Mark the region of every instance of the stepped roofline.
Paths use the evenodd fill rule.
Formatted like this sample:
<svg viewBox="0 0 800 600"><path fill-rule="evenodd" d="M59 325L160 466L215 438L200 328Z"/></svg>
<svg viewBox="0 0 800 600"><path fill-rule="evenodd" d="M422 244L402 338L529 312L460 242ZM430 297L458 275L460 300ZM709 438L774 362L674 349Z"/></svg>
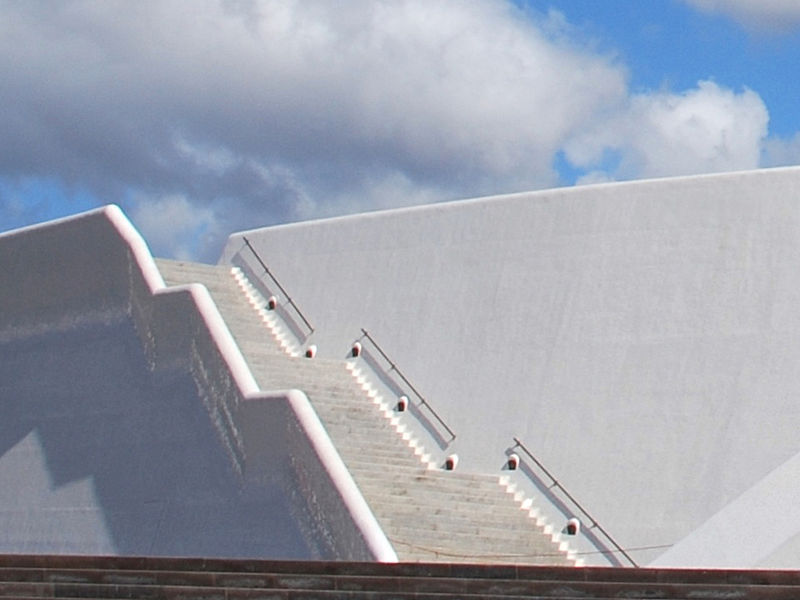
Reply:
<svg viewBox="0 0 800 600"><path fill-rule="evenodd" d="M0 497L6 536L0 547L6 551L145 554L257 556L263 553L321 552L328 557L396 561L396 556L303 393L297 390L262 391L257 384L206 288L198 284L167 287L143 239L117 206L113 205L0 235L0 348L5 409L3 437L11 446L0 458L1 488L15 490L23 479L60 482L26 497L24 507L14 498ZM203 530L183 527L210 507L240 511L228 526L245 528L250 518L254 534L272 522L262 513L272 511L272 521L294 522L300 517L284 512L306 492L326 510L304 517L314 521L297 527L326 532L328 548L314 549L320 540L272 541L269 535L238 546L227 541L232 531L209 522ZM170 485L153 486L164 466L174 470L163 477L179 481L197 469L172 447L176 415L168 414L163 425L153 401L177 407L190 432L212 434L193 446L209 464L208 479L212 488L199 500L190 492L170 498ZM150 429L171 432L163 438L146 433L144 447L126 457L134 465L115 461L117 443L134 433L122 417L140 403L143 408L135 415ZM261 461L288 464L299 459L310 478L300 491L290 472L274 474L275 483L248 481L248 473L265 469ZM146 502L182 507L181 518L166 522ZM242 494L263 494L264 507L242 505L232 478L238 477ZM66 442L70 439L98 447L86 457ZM73 363L83 354L105 366L99 370ZM253 427L255 422L278 429L272 437ZM90 433L77 433L86 422L97 425ZM87 477L73 482L74 472L85 473ZM143 490L152 496L145 502L138 496ZM92 516L76 520L69 516L78 513ZM132 486L134 491L126 496L119 491ZM208 424L197 414L206 411Z"/></svg>

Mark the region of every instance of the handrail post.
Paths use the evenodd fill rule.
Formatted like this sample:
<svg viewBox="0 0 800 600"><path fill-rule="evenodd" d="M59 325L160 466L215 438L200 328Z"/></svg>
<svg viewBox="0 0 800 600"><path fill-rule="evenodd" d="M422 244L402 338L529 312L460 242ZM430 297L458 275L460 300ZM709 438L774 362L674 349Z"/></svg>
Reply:
<svg viewBox="0 0 800 600"><path fill-rule="evenodd" d="M298 307L282 285L272 273L268 267L246 237L243 237L244 242L265 272L279 289L283 295L309 330L310 334L314 332L314 328Z"/></svg>
<svg viewBox="0 0 800 600"><path fill-rule="evenodd" d="M640 567L633 559L588 512L555 478L550 472L530 451L517 437L513 437L515 444L514 448L521 448L523 451L546 475L552 482L550 488L557 487L581 512L592 524L592 529L597 528L603 535L616 549L620 553L635 567Z"/></svg>
<svg viewBox="0 0 800 600"><path fill-rule="evenodd" d="M390 366L390 370L395 372L419 400L421 405L427 409L447 432L451 436L450 443L456 439L456 434L446 423L406 377L391 359L387 355L380 346L364 328L361 328L362 333L362 337L370 341L373 346Z"/></svg>

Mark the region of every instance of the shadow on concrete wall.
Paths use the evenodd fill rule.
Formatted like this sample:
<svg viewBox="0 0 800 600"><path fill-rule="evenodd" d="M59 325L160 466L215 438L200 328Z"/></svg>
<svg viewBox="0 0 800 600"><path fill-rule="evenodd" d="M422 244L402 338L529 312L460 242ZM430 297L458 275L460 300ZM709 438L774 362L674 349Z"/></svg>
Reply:
<svg viewBox="0 0 800 600"><path fill-rule="evenodd" d="M377 356L366 349L361 352L361 358L378 380L394 397L389 400L396 400L401 396L406 395L409 399L409 411L442 451L449 446L450 440L444 437L439 430L440 425L434 422L427 414L422 411L414 394L397 381L396 376L392 369L384 366Z"/></svg>
<svg viewBox="0 0 800 600"><path fill-rule="evenodd" d="M67 333L50 333L0 346L0 487L7 491L0 494L0 552L52 552L241 557L318 558L318 551L305 542L289 501L277 483L244 479L234 472L220 444L188 372L153 373L148 370L133 325L124 321L113 324L85 326ZM32 436L39 441L45 471L39 490L31 483L43 468L31 453L17 450ZM84 483L93 491L78 498L65 492ZM95 512L100 519L87 518Z"/></svg>
<svg viewBox="0 0 800 600"><path fill-rule="evenodd" d="M255 260L245 247L237 253L231 260L231 264L238 267L257 291L262 295L265 300L274 295L279 300L275 311L283 323L300 346L307 342L311 332L307 330L298 315L285 296L269 278L260 266L252 264Z"/></svg>
<svg viewBox="0 0 800 600"><path fill-rule="evenodd" d="M518 469L527 477L544 498L563 515L563 525L568 519L576 517L585 522L582 514L569 504L567 500L557 495L558 488L548 484L528 463L521 461ZM595 531L591 524L584 522L579 534L586 539L592 547L596 548L612 566L629 566L620 561L615 554L615 549L607 544ZM510 455L512 451L507 449L506 454ZM556 523L558 529L562 524Z"/></svg>

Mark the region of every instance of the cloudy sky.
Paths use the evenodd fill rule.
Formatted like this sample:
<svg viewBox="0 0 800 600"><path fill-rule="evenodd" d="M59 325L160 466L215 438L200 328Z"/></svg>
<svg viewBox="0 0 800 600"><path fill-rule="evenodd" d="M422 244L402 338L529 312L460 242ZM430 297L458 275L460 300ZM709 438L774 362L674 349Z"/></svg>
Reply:
<svg viewBox="0 0 800 600"><path fill-rule="evenodd" d="M392 207L565 185L800 164L800 0L319 0L0 0L0 231L114 202L120 204L145 236L156 254L215 261L228 233L245 228Z"/></svg>

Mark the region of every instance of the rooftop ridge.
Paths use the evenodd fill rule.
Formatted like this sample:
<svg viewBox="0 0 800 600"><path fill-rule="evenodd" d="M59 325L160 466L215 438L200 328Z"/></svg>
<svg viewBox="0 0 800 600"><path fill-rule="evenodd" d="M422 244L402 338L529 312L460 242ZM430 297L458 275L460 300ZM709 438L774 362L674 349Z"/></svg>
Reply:
<svg viewBox="0 0 800 600"><path fill-rule="evenodd" d="M748 177L758 177L784 173L800 173L800 166L781 166L776 167L684 175L601 182L588 184L560 186L531 190L498 193L475 197L467 197L385 209L379 209L344 215L309 219L273 225L268 228L278 231L322 223L350 222L355 220L367 223L372 220L394 215L437 212L455 207L470 206L509 200L526 199L532 201L575 196L589 195L597 192L618 189L622 190L665 185L688 184L702 182L713 183L720 180ZM265 229L264 226L234 232L229 236L229 240L249 235Z"/></svg>

